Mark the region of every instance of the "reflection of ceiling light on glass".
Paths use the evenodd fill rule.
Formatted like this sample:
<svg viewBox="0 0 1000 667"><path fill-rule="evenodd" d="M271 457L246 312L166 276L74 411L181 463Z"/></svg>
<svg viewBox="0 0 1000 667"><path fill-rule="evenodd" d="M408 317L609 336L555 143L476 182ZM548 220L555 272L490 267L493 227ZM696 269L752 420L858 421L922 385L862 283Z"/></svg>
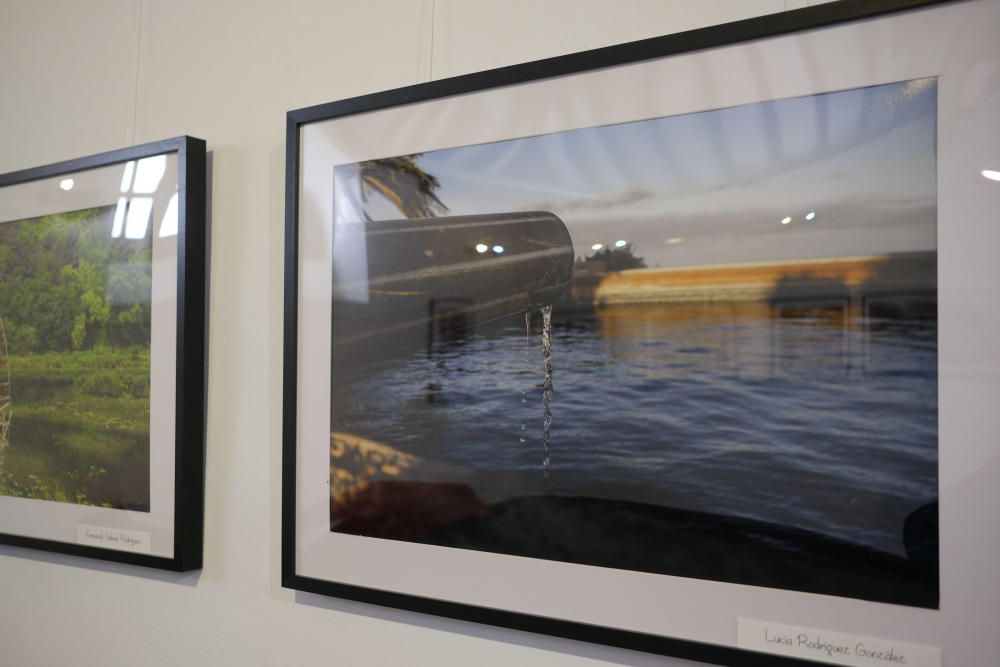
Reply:
<svg viewBox="0 0 1000 667"><path fill-rule="evenodd" d="M120 190L123 193L128 192L131 186L135 165L135 161L128 161L125 166L121 183Z"/></svg>
<svg viewBox="0 0 1000 667"><path fill-rule="evenodd" d="M152 198L144 197L134 197L129 204L125 224L125 237L131 239L140 239L145 237L148 225L153 202Z"/></svg>
<svg viewBox="0 0 1000 667"><path fill-rule="evenodd" d="M805 215L805 220L809 221L813 220L816 216L816 215L815 211L811 211Z"/></svg>
<svg viewBox="0 0 1000 667"><path fill-rule="evenodd" d="M981 173L982 176L988 179L996 181L1000 181L1000 171L992 170L982 170Z"/></svg>
<svg viewBox="0 0 1000 667"><path fill-rule="evenodd" d="M617 240L614 245L618 248L621 248L627 245L627 242L624 240Z"/></svg>
<svg viewBox="0 0 1000 667"><path fill-rule="evenodd" d="M501 245L494 245L492 248L493 252L497 254L503 254L504 252L504 247Z"/></svg>
<svg viewBox="0 0 1000 667"><path fill-rule="evenodd" d="M178 232L178 193L174 192L167 205L163 218L161 222L159 236L162 237L175 236Z"/></svg>
<svg viewBox="0 0 1000 667"><path fill-rule="evenodd" d="M67 191L71 190L74 185L74 180L70 178L66 178L61 180L59 186L62 190Z"/></svg>
<svg viewBox="0 0 1000 667"><path fill-rule="evenodd" d="M673 237L668 239L667 238L666 243L669 245L676 245L681 243L685 240L681 237Z"/></svg>
<svg viewBox="0 0 1000 667"><path fill-rule="evenodd" d="M792 218L788 216L786 216L781 220L781 224L785 225L789 224L792 220Z"/></svg>
<svg viewBox="0 0 1000 667"><path fill-rule="evenodd" d="M114 215L112 233L112 238L118 238L121 236L125 213L127 205L127 199L124 197L119 197Z"/></svg>
<svg viewBox="0 0 1000 667"><path fill-rule="evenodd" d="M603 244L599 243L596 243L591 246L592 250L597 251L601 250L603 248Z"/></svg>
<svg viewBox="0 0 1000 667"><path fill-rule="evenodd" d="M475 246L476 251L481 254L486 253L489 249L489 248L486 244L480 243Z"/></svg>
<svg viewBox="0 0 1000 667"><path fill-rule="evenodd" d="M166 167L166 155L158 155L139 160L136 166L135 173L135 180L132 189L133 192L143 194L150 194L155 192L159 184L165 173Z"/></svg>

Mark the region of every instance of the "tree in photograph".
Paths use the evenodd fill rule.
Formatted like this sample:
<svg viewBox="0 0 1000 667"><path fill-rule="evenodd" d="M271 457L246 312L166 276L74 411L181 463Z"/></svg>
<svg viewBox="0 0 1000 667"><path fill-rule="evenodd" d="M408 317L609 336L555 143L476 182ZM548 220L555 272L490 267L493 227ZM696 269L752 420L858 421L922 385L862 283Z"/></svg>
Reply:
<svg viewBox="0 0 1000 667"><path fill-rule="evenodd" d="M644 268L647 266L644 258L635 255L631 243L621 248L605 247L586 257L577 259L576 266L585 268L602 273Z"/></svg>
<svg viewBox="0 0 1000 667"><path fill-rule="evenodd" d="M2 319L0 319L0 468L3 464L5 451L8 445L10 424L12 415L11 381L6 336Z"/></svg>
<svg viewBox="0 0 1000 667"><path fill-rule="evenodd" d="M0 313L4 318L8 343L13 354L36 354L54 351L81 350L103 345L122 346L148 343L150 320L151 254L149 240L112 239L97 210L85 210L0 226L0 283L11 288L0 292Z"/></svg>
<svg viewBox="0 0 1000 667"><path fill-rule="evenodd" d="M362 186L362 196L366 202L369 195L375 193L381 195L407 218L422 218L435 217L445 213L449 210L435 192L441 187L437 178L423 170L417 163L418 154L411 155L365 161L358 164Z"/></svg>

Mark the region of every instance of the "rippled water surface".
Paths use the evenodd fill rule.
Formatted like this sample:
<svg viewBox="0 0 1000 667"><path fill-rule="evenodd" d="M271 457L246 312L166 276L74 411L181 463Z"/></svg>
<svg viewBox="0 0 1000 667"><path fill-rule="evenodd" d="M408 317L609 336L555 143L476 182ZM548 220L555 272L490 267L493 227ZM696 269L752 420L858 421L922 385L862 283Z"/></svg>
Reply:
<svg viewBox="0 0 1000 667"><path fill-rule="evenodd" d="M486 328L468 330L418 346L397 346L377 362L358 357L334 366L332 429L365 437L423 459L443 463L452 481L464 481L487 503L522 495L548 494L617 499L756 519L815 531L896 554L903 554L902 525L907 516L937 496L937 355L935 322L873 319L856 312L809 309L781 312L765 304L704 305L634 305L610 307L579 317L553 313L551 427L549 450L544 447L542 318L535 312L527 342L523 312Z"/></svg>

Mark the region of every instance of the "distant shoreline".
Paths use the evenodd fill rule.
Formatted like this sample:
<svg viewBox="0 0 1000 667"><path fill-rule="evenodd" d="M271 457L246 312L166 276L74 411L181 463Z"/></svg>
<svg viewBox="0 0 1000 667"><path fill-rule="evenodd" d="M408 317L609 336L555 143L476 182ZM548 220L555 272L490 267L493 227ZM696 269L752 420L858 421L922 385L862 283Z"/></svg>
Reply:
<svg viewBox="0 0 1000 667"><path fill-rule="evenodd" d="M936 251L782 262L768 262L676 268L634 269L600 275L574 275L573 299L579 303L589 301L596 306L635 303L703 302L708 301L775 303L820 300L859 301L867 296L892 297L936 294Z"/></svg>

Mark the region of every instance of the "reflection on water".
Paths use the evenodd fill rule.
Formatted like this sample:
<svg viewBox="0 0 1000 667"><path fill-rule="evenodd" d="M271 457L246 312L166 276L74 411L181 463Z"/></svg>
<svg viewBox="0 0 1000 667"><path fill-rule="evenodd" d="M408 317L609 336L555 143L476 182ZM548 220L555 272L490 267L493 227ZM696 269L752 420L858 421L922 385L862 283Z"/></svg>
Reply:
<svg viewBox="0 0 1000 667"><path fill-rule="evenodd" d="M392 468L389 475L371 466L351 472L370 480L385 478L467 485L484 504L543 494L608 499L747 518L810 530L904 557L903 528L906 518L937 496L936 321L931 310L896 304L894 313L875 302L846 301L803 305L780 303L663 304L609 306L570 316L556 309L552 317L552 346L559 390L551 396L551 443L558 451L546 473L538 451L547 454L544 363L526 363L524 313L456 335L433 337L430 346L399 347L388 355L348 353L334 359L332 430L376 442L421 463ZM540 342L537 320L531 335Z"/></svg>

